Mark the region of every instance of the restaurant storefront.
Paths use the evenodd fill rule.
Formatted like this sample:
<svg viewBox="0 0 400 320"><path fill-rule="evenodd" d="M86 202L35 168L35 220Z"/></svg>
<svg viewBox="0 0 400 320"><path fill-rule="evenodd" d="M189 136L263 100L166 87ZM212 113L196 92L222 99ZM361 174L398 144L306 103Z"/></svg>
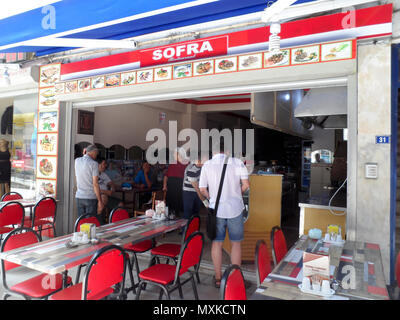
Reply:
<svg viewBox="0 0 400 320"><path fill-rule="evenodd" d="M54 194L59 200L57 219L59 233L71 232L74 220L74 181L73 162L78 110L134 104L147 104L203 97L245 94L251 93L250 121L254 124L300 137L305 140L310 139L310 133L296 116L296 109L308 91L323 89L344 90L345 96L337 100L346 103L346 123L342 128L348 129L347 152L347 189L345 211L345 233L348 240L373 242L380 244L386 280L393 279L395 210L392 204L394 185L389 183L396 166L392 159L393 151L390 144L377 142L378 137L389 137L393 135L391 100L391 59L392 5L374 7L356 10L356 24L344 28L342 20L347 18L346 13L341 13L284 23L282 29L281 51L275 55L268 52L269 27L258 28L152 48L65 64L57 63L42 66L40 71L39 96L37 115L37 142L36 193ZM197 128L196 119L198 115L192 103L185 103L172 108L182 108L182 113L189 114L181 124L181 128ZM289 95L289 102L282 108L276 107L280 95ZM367 164L378 170L378 176L366 172Z"/></svg>

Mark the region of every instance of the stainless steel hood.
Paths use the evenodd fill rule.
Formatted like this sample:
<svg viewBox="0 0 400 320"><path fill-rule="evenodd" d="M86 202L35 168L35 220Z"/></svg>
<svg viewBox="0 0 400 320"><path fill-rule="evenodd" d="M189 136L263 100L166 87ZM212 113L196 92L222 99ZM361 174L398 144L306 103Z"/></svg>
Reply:
<svg viewBox="0 0 400 320"><path fill-rule="evenodd" d="M294 116L304 121L303 123L313 124L321 127L325 129L332 129L347 128L347 87L330 87L328 88L318 88L310 89L299 104L294 108Z"/></svg>

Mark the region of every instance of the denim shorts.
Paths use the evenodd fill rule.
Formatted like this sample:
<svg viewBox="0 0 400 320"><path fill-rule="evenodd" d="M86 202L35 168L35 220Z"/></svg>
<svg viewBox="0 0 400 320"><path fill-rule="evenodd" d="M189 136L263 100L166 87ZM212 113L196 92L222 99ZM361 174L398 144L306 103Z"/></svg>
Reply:
<svg viewBox="0 0 400 320"><path fill-rule="evenodd" d="M216 237L213 241L224 241L226 234L226 228L228 229L229 239L231 241L242 241L244 237L244 224L243 213L234 218L227 219L227 218L217 218L216 229Z"/></svg>

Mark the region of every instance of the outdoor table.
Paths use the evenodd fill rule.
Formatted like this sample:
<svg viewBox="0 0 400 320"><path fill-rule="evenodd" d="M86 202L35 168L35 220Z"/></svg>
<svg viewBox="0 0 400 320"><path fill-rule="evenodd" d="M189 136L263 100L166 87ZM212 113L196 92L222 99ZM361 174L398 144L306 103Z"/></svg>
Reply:
<svg viewBox="0 0 400 320"><path fill-rule="evenodd" d="M363 242L347 241L342 246L326 243L321 240L315 240L303 235L288 252L280 262L272 271L260 286L249 299L256 300L272 300L276 299L291 300L314 300L327 299L346 300L350 299L355 300L381 300L390 299L386 286L383 269L380 248L377 244ZM302 283L302 271L303 263L302 254L304 251L324 255L330 255L330 268L331 280L335 279L341 284L332 297L326 298L311 294L307 294L300 291L298 285ZM355 285L352 290L350 279L352 275Z"/></svg>
<svg viewBox="0 0 400 320"><path fill-rule="evenodd" d="M38 201L39 200L33 199L14 199L16 200L1 201L0 203L0 207L10 202L16 202L20 203L23 207L28 208L34 207Z"/></svg>
<svg viewBox="0 0 400 320"><path fill-rule="evenodd" d="M101 226L96 229L96 238L100 240L97 244L88 243L71 248L66 247L66 243L71 240L72 234L65 235L16 249L0 253L0 259L15 263L31 269L52 275L63 273L64 285L67 278L67 271L79 265L89 262L92 257L98 249L113 244L121 246L130 243L137 243L147 239L154 238L170 231L181 228L186 225L187 220L183 219L175 220L156 220L146 216L136 217Z"/></svg>
<svg viewBox="0 0 400 320"><path fill-rule="evenodd" d="M17 202L21 204L24 208L29 208L29 217L32 221L33 217L33 208L36 204L39 201L35 199L14 199L16 200L1 201L0 203L0 207L10 202Z"/></svg>
<svg viewBox="0 0 400 320"><path fill-rule="evenodd" d="M29 216L32 221L33 215L33 207L37 204L39 200L35 199L14 199L16 200L0 201L0 208L4 205L10 202L17 202L21 204L24 208L28 208L30 209L30 213ZM58 200L55 201L58 202Z"/></svg>

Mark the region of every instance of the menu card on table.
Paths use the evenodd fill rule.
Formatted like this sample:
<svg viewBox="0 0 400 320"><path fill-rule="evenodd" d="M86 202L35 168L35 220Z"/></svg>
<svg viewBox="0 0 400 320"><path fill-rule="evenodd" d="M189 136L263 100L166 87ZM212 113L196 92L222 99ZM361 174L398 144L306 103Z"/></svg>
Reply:
<svg viewBox="0 0 400 320"><path fill-rule="evenodd" d="M325 255L316 254L307 252L303 252L303 276L310 278L312 282L316 281L321 282L324 280L330 280L330 265L329 256Z"/></svg>

